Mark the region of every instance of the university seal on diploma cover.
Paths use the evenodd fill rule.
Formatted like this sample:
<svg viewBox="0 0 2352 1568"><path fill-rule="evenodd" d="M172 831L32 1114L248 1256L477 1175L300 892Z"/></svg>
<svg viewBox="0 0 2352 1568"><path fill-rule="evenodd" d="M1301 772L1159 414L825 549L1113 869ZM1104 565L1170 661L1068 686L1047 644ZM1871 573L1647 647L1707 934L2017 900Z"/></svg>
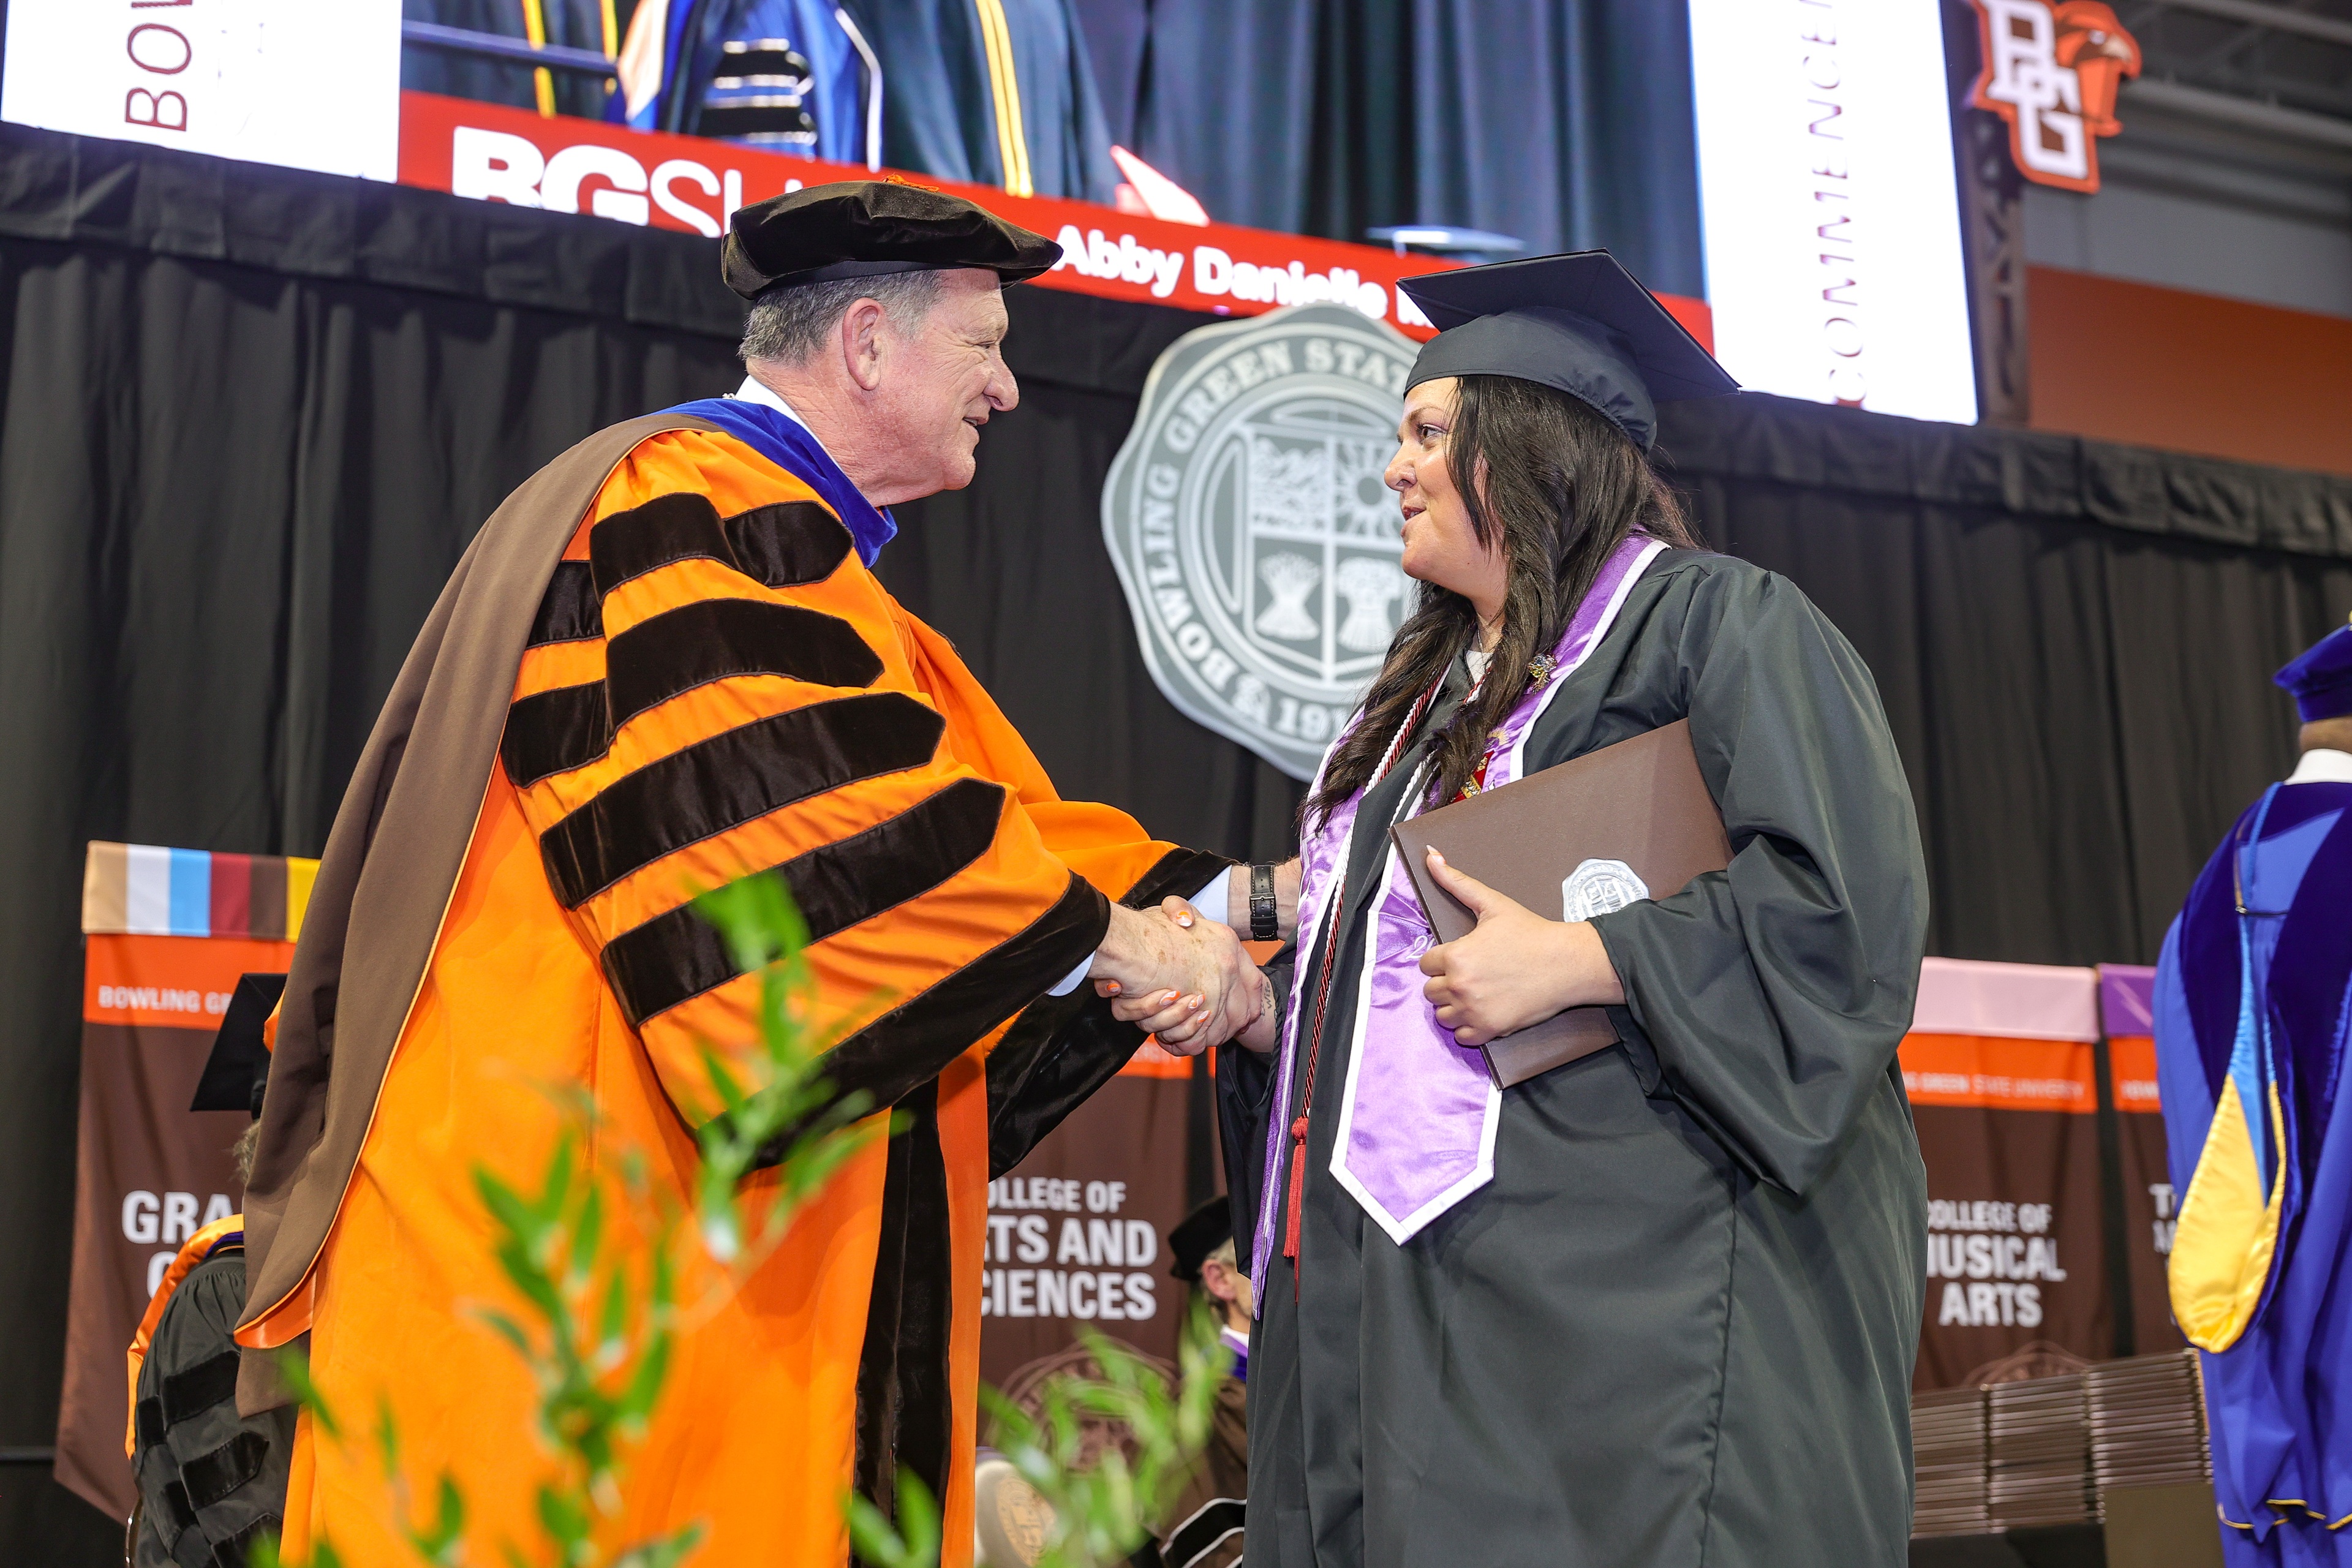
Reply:
<svg viewBox="0 0 2352 1568"><path fill-rule="evenodd" d="M1200 329L1175 342L1152 367L1134 425L1105 482L1104 531L1154 683L1180 710L1301 779L1308 779L1380 665L1412 591L1401 568L1400 510L1381 477L1395 443L1394 425L1417 344L1346 306L1317 304Z"/></svg>

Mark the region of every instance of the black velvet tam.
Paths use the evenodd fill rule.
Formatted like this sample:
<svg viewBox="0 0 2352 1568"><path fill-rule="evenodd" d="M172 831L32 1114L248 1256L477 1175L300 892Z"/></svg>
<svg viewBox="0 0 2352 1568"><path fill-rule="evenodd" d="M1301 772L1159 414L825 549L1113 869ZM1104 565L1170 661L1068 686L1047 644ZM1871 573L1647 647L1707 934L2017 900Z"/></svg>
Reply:
<svg viewBox="0 0 2352 1568"><path fill-rule="evenodd" d="M239 976L191 1103L191 1111L237 1110L257 1116L271 1057L264 1029L286 986L287 975L280 973L248 973Z"/></svg>
<svg viewBox="0 0 2352 1568"><path fill-rule="evenodd" d="M920 270L970 268L992 270L1006 283L1021 282L1052 268L1063 253L1055 242L1000 218L969 200L899 181L861 181L809 186L737 209L722 245L722 275L730 289L749 300L772 287Z"/></svg>
<svg viewBox="0 0 2352 1568"><path fill-rule="evenodd" d="M1206 1258L1234 1237L1231 1202L1222 1194L1202 1204L1170 1232L1168 1239L1172 1257L1171 1276L1189 1283L1199 1283Z"/></svg>
<svg viewBox="0 0 2352 1568"><path fill-rule="evenodd" d="M1604 249L1490 264L1399 280L1399 286L1442 331L1421 350L1410 379L1412 384L1447 376L1501 374L1567 392L1601 412L1646 452L1655 439L1655 402L1731 394L1738 385L1701 345Z"/></svg>

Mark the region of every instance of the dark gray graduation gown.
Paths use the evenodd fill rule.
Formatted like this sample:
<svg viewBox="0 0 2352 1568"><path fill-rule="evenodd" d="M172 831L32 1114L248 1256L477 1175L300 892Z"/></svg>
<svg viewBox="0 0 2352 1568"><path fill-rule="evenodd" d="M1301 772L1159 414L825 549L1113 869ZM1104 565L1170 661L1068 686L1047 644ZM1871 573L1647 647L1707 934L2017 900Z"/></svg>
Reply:
<svg viewBox="0 0 2352 1568"><path fill-rule="evenodd" d="M1566 680L1529 738L1528 773L1685 717L1736 853L1728 870L1596 921L1629 999L1612 1013L1623 1044L1505 1092L1492 1182L1399 1247L1329 1175L1369 900L1349 900L1324 1037L1303 1202L1301 1268L1272 1258L1251 1351L1248 1568L1456 1566L1853 1568L1905 1563L1911 1510L1908 1393L1923 1307L1926 1180L1895 1056L1911 1015L1927 911L1924 866L1909 791L1869 671L1840 634L1790 583L1732 558L1674 550L1644 572L1601 647ZM1243 1247L1255 1221L1272 1077L1267 1058L1220 1051L1219 1100ZM1365 803L1349 852L1349 888L1371 888L1416 752Z"/></svg>

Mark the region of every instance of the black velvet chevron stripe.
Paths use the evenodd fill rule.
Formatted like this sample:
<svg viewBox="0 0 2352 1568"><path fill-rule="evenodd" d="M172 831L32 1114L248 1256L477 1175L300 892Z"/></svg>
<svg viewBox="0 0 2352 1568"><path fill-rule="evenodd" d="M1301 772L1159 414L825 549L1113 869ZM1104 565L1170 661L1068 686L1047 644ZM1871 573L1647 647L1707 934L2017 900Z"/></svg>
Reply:
<svg viewBox="0 0 2352 1568"><path fill-rule="evenodd" d="M232 1349L162 1379L161 1397L163 1420L167 1426L175 1426L204 1411L234 1397L240 1359L238 1353Z"/></svg>
<svg viewBox="0 0 2352 1568"><path fill-rule="evenodd" d="M711 559L772 588L819 582L831 575L852 549L849 533L829 511L812 501L776 502L721 520L708 497L695 492L673 492L600 521L590 532L590 556L599 598L635 577L679 560Z"/></svg>
<svg viewBox="0 0 2352 1568"><path fill-rule="evenodd" d="M806 924L812 944L929 891L980 858L994 841L1003 809L1003 785L969 778L960 780L893 817L844 839L818 847L772 868L783 878ZM717 929L686 905L620 934L604 947L602 962L633 1027L741 973Z"/></svg>
<svg viewBox="0 0 2352 1568"><path fill-rule="evenodd" d="M268 1438L258 1431L242 1430L223 1445L180 1466L180 1472L190 1503L199 1510L217 1504L258 1473L268 1448Z"/></svg>
<svg viewBox="0 0 2352 1568"><path fill-rule="evenodd" d="M606 682L613 728L682 692L730 676L777 675L822 686L864 688L878 679L884 668L881 658L849 622L812 609L751 599L720 598L698 601L649 618L612 638L608 644Z"/></svg>
<svg viewBox="0 0 2352 1568"><path fill-rule="evenodd" d="M543 833L539 841L551 886L569 910L661 857L796 802L857 781L919 766L932 757L945 729L941 716L908 695L887 691L814 704L738 727L656 761L620 779Z"/></svg>
<svg viewBox="0 0 2352 1568"><path fill-rule="evenodd" d="M1109 900L1074 873L1061 899L1030 926L952 974L842 1040L826 1055L824 1070L836 1100L862 1092L873 1107L894 1105L917 1086L929 1081L992 1027L1038 997L1099 946L1109 922ZM778 1150L766 1147L756 1164L773 1164Z"/></svg>
<svg viewBox="0 0 2352 1568"><path fill-rule="evenodd" d="M928 1081L906 1094L898 1104L908 1124L889 1141L876 1266L856 1386L854 1486L887 1516L896 1518L896 1479L901 1468L921 1478L935 1498L943 1496L951 1448L952 1399L949 1362L952 1316L952 1254L945 1168L937 1117L937 1084Z"/></svg>
<svg viewBox="0 0 2352 1568"><path fill-rule="evenodd" d="M593 638L603 635L601 598L594 585L592 566L586 562L564 561L557 565L536 614L526 647Z"/></svg>
<svg viewBox="0 0 2352 1568"><path fill-rule="evenodd" d="M583 767L605 754L610 745L605 683L599 681L546 690L516 700L509 709L499 747L501 763L511 783L520 789L556 774Z"/></svg>
<svg viewBox="0 0 2352 1568"><path fill-rule="evenodd" d="M804 607L730 598L698 601L650 618L613 637L607 647L607 679L532 694L512 704L499 749L502 763L517 788L590 764L608 753L614 732L630 719L687 691L730 676L769 674L830 687L867 687L883 673L882 659L847 621Z"/></svg>

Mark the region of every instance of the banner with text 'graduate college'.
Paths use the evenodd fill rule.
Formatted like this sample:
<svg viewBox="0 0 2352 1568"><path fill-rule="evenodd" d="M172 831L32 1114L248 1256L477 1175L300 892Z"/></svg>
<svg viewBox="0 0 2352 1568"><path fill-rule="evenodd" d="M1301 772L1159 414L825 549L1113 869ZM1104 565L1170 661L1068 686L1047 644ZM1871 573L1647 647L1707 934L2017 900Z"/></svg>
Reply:
<svg viewBox="0 0 2352 1568"><path fill-rule="evenodd" d="M86 957L75 1227L67 1348L55 1469L56 1479L117 1519L129 1516L135 1492L123 1445L127 1405L125 1353L154 1289L180 1246L200 1227L242 1208L230 1148L249 1122L246 1113L187 1109L240 973L285 972L316 872L317 861L96 842L88 847L82 914Z"/></svg>

